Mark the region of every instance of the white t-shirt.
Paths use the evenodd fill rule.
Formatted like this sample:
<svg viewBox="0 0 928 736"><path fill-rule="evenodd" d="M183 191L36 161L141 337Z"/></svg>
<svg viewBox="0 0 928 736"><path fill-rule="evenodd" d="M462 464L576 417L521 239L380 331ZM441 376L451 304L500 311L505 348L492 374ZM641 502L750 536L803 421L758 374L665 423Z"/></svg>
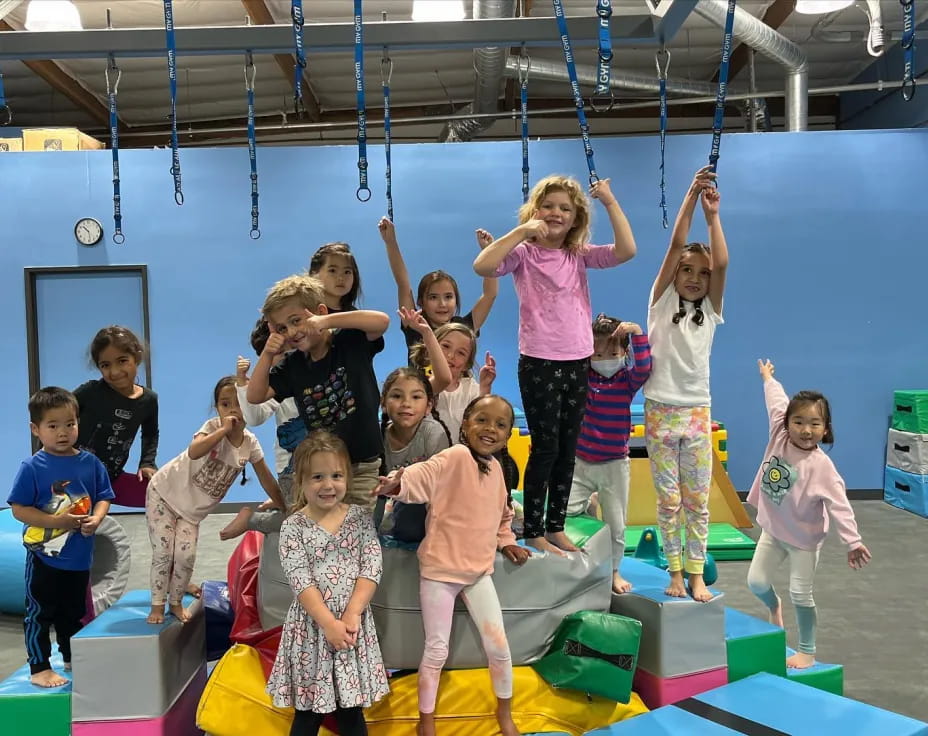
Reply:
<svg viewBox="0 0 928 736"><path fill-rule="evenodd" d="M275 417L278 433L274 448L275 456L275 472L279 475L287 469L291 459L292 452L280 446L280 437L282 433L281 427L294 422L300 424L304 423L298 411L295 401L292 397L287 398L280 402L275 399L270 399L260 404L252 404L247 401L247 386L236 386L240 407L247 426L259 426L269 419L271 415ZM284 428L283 433L288 432Z"/></svg>
<svg viewBox="0 0 928 736"><path fill-rule="evenodd" d="M150 482L150 486L174 512L191 523L198 524L219 504L247 463L256 463L264 458L263 452L255 435L245 428L242 446L235 448L225 436L207 455L195 460L190 458L187 449L158 470ZM221 426L220 417L212 417L193 436L211 434Z"/></svg>
<svg viewBox="0 0 928 736"><path fill-rule="evenodd" d="M651 348L652 372L642 391L647 399L665 404L679 406L710 406L710 354L716 326L724 322L707 295L700 304L704 315L703 325L697 325L693 320L694 302L683 300L686 315L675 325L672 318L679 310L679 295L671 283L648 310L648 332Z"/></svg>
<svg viewBox="0 0 928 736"><path fill-rule="evenodd" d="M464 411L468 404L480 395L479 383L467 374L461 378L458 388L453 391L442 391L436 401L436 408L440 417L448 429L453 444L460 444L460 434Z"/></svg>

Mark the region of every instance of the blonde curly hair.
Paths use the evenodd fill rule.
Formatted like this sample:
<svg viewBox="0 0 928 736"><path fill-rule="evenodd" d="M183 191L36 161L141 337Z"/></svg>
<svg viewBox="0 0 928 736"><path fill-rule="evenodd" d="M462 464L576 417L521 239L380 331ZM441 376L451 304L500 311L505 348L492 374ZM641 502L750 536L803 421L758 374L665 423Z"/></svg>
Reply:
<svg viewBox="0 0 928 736"><path fill-rule="evenodd" d="M531 190L527 200L518 211L519 225L529 221L540 208L545 198L553 192L564 192L568 195L575 210L575 219L573 225L566 235L563 248L572 253L579 253L587 244L590 237L591 213L591 204L580 183L575 178L558 175L551 175L538 181Z"/></svg>

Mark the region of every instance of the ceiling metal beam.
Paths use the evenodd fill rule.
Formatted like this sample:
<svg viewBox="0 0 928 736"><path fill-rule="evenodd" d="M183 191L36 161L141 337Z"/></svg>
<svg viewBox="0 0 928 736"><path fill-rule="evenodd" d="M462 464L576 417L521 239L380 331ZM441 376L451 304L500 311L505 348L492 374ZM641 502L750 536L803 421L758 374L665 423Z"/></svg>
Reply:
<svg viewBox="0 0 928 736"><path fill-rule="evenodd" d="M392 49L436 49L518 45L524 42L532 46L561 46L554 17L538 18L470 19L458 21L382 21L365 23L364 44L366 49L380 51L385 44ZM165 55L165 35L163 29L89 29L80 32L66 31L14 31L0 32L0 60L92 58L105 58L110 52L120 57L159 57ZM189 27L176 29L176 51L178 55L239 54L247 48L258 54L288 54L293 48L292 26L279 24L224 27ZM673 30L665 19L661 22L647 14L613 16L611 28L613 46L653 47L660 42L656 32ZM354 45L354 23L307 23L304 28L304 45L315 53L349 51ZM596 16L569 17L571 41L577 47L597 45L599 20ZM675 0L683 8L693 5L693 0Z"/></svg>
<svg viewBox="0 0 928 736"><path fill-rule="evenodd" d="M762 19L764 23L774 30L779 29L784 22L789 18L795 7L795 0L775 0L767 9ZM732 53L730 61L729 74L729 83L748 65L751 49L746 44L739 44ZM716 71L712 79L713 83L718 81L718 71Z"/></svg>
<svg viewBox="0 0 928 736"><path fill-rule="evenodd" d="M22 63L34 74L40 78L56 91L65 97L77 107L85 112L97 122L109 128L109 109L95 97L57 64L53 61L43 60L23 60ZM4 20L0 19L0 39L7 32L18 33Z"/></svg>
<svg viewBox="0 0 928 736"><path fill-rule="evenodd" d="M316 122L321 120L321 108L311 84L308 71L304 70L302 77L303 99L309 121ZM274 25L275 21L264 0L242 0L243 5L252 23L259 25ZM285 78L292 83L296 62L294 56L290 54L275 54L274 58Z"/></svg>

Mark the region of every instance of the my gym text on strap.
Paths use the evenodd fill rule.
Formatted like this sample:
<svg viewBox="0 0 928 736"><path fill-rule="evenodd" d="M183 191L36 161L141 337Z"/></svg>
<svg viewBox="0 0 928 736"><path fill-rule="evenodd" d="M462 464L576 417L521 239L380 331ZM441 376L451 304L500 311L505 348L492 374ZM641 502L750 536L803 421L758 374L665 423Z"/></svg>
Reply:
<svg viewBox="0 0 928 736"><path fill-rule="evenodd" d="M518 71L520 86L521 136L522 152L522 186L523 202L527 202L529 193L529 177L530 173L529 160L528 115L528 82L530 67L530 58L525 53L525 47L523 43L519 59L519 66ZM526 63L523 71L523 61Z"/></svg>
<svg viewBox="0 0 928 736"><path fill-rule="evenodd" d="M355 194L359 201L366 202L371 198L371 191L368 184L366 145L367 139L366 127L367 123L365 103L364 76L362 0L354 0L355 49L354 68L356 83L356 100L358 123L357 139L358 143L358 154L359 186Z"/></svg>
<svg viewBox="0 0 928 736"><path fill-rule="evenodd" d="M576 108L579 125L589 172L589 180L591 185L599 180L595 167L594 156L589 134L589 126L586 118L583 101L577 76L576 68L563 7L562 0L553 0L554 11L559 31L572 92Z"/></svg>
<svg viewBox="0 0 928 736"><path fill-rule="evenodd" d="M2 71L0 71L0 125L4 126L9 124L12 119L12 113L10 107L6 101L4 88Z"/></svg>
<svg viewBox="0 0 928 736"><path fill-rule="evenodd" d="M255 239L260 238L258 201L259 197L256 155L255 106L255 82L256 72L252 53L249 49L246 53L245 69L244 69L247 98L247 128L249 157L250 161L251 195L251 221L250 238Z"/></svg>
<svg viewBox="0 0 928 736"><path fill-rule="evenodd" d="M114 231L112 237L114 244L124 244L125 238L122 229L121 199L119 163L119 145L117 103L118 86L122 72L118 67L113 54L109 54L105 75L109 108L109 118L112 156L113 183Z"/></svg>
<svg viewBox="0 0 928 736"><path fill-rule="evenodd" d="M172 0L163 0L170 88L171 104L171 110L170 114L171 128L172 165L170 170L174 180L175 202L179 205L183 205L184 197L182 189L181 172L178 145L176 105L177 90L176 50Z"/></svg>
<svg viewBox="0 0 928 736"><path fill-rule="evenodd" d="M719 80L713 129L713 136L709 159L709 163L713 172L717 171L717 166L720 153L720 144L724 121L724 111L728 81L730 60L732 49L733 28L736 0L729 0L728 5L722 49L722 56L719 71Z"/></svg>
<svg viewBox="0 0 928 736"><path fill-rule="evenodd" d="M302 4L302 0L291 0L291 16L293 28L296 63L294 69L294 110L296 115L300 116L302 100L302 81L303 73L307 65L303 43L303 32L304 20Z"/></svg>
<svg viewBox="0 0 928 736"><path fill-rule="evenodd" d="M667 103L666 82L670 60L670 52L662 47L656 54L656 64L659 82L660 116L660 185L661 197L660 206L662 210L662 226L666 230L669 226L668 219L666 196L665 167L665 152L667 121Z"/></svg>
<svg viewBox="0 0 928 736"><path fill-rule="evenodd" d="M915 48L915 0L900 0L903 10L903 37L901 43L904 55L904 70L902 84L902 96L905 101L909 101L914 97L917 87L914 76Z"/></svg>
<svg viewBox="0 0 928 736"><path fill-rule="evenodd" d="M387 214L391 222L395 222L394 215L392 193L391 146L390 84L393 70L393 61L389 56L388 47L384 46L381 62L381 73L383 93L383 99L385 166L385 177Z"/></svg>
<svg viewBox="0 0 928 736"><path fill-rule="evenodd" d="M596 13L599 19L597 79L593 95L590 99L590 103L594 110L600 110L607 111L613 109L615 98L610 84L611 70L611 64L613 57L610 29L610 21L612 14L612 0L597 0ZM609 97L608 104L604 107L597 107L597 97Z"/></svg>
<svg viewBox="0 0 928 736"><path fill-rule="evenodd" d="M789 733L770 727L758 722L711 705L695 697L691 697L675 703L671 707L675 707L699 717L730 729L746 736L791 736Z"/></svg>

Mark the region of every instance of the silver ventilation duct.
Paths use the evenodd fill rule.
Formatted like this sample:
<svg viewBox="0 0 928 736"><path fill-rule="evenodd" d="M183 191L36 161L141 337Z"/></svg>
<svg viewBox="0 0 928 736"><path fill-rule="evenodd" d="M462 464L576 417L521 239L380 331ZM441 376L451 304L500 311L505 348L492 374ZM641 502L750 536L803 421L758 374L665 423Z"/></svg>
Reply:
<svg viewBox="0 0 928 736"><path fill-rule="evenodd" d="M740 7L736 7L734 19L733 34L734 38L786 67L787 72L785 92L787 130L792 131L806 130L808 121L808 62L804 51L797 45ZM724 0L699 0L694 12L724 30L728 3Z"/></svg>
<svg viewBox="0 0 928 736"><path fill-rule="evenodd" d="M501 85L506 61L509 51L507 47L474 48L475 89L473 101L458 112L480 114L497 112ZM442 129L439 140L445 142L469 141L481 132L489 128L495 121L491 118L476 118L470 119L449 121ZM473 0L473 15L475 19L511 18L515 15L516 0Z"/></svg>

